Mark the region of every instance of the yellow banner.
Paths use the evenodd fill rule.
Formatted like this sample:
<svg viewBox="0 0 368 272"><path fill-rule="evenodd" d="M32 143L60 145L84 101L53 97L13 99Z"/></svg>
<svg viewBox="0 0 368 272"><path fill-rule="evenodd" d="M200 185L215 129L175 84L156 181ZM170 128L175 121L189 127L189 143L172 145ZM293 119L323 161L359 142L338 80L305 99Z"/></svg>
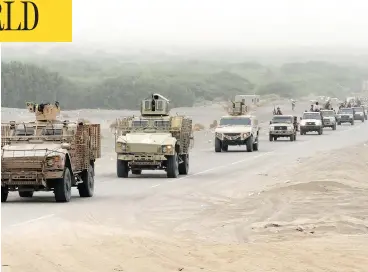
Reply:
<svg viewBox="0 0 368 272"><path fill-rule="evenodd" d="M72 42L72 0L15 0L0 0L0 42Z"/></svg>

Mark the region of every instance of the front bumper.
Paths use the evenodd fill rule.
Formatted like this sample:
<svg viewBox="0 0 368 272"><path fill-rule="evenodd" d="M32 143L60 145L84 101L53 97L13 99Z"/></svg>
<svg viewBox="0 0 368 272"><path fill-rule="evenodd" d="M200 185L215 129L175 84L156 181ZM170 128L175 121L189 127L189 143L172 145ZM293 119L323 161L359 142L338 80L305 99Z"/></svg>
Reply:
<svg viewBox="0 0 368 272"><path fill-rule="evenodd" d="M250 136L250 133L236 134L235 133L230 135L222 134L216 134L216 138L217 138L222 141L223 144L228 145L245 145Z"/></svg>
<svg viewBox="0 0 368 272"><path fill-rule="evenodd" d="M46 181L52 179L58 179L63 177L63 170L57 170L55 171L49 171L45 172L37 171L19 171L13 172L9 171L3 172L2 170L1 177L1 182L2 186L21 186L25 185L32 186L46 186Z"/></svg>
<svg viewBox="0 0 368 272"><path fill-rule="evenodd" d="M322 127L323 126L319 126L313 125L315 126L309 125L311 126L300 126L300 130L307 132L314 131L318 132Z"/></svg>
<svg viewBox="0 0 368 272"><path fill-rule="evenodd" d="M117 159L120 160L127 161L132 165L160 165L162 162L167 160L166 156L162 154L118 154Z"/></svg>
<svg viewBox="0 0 368 272"><path fill-rule="evenodd" d="M274 136L290 136L294 134L294 131L292 130L270 130L269 133L269 135Z"/></svg>

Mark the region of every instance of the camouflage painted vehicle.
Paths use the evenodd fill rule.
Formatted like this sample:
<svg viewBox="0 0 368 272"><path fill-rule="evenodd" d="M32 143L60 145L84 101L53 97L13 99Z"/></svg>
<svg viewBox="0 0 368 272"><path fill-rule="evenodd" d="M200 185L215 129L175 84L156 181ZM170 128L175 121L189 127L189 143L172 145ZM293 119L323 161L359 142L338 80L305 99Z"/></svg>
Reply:
<svg viewBox="0 0 368 272"><path fill-rule="evenodd" d="M35 191L53 191L57 202L69 202L71 197L71 187L78 187L80 197L92 197L94 192L94 172L95 160L101 157L100 150L101 137L99 124L86 124L79 122L60 121L56 118L60 111L59 105L56 101L55 105L27 103L28 110L36 114L36 122L17 123L14 121L2 124L1 190L1 202L7 201L9 191L18 191L21 197L32 197Z"/></svg>
<svg viewBox="0 0 368 272"><path fill-rule="evenodd" d="M142 173L142 170L166 170L168 178L177 178L179 174L187 175L189 170L189 151L193 146L192 121L190 118L183 116L169 116L169 100L159 94L154 94L141 102L141 116L135 117L130 117L117 120L115 139L115 150L117 154L117 176L121 178L127 178L130 171L134 174L138 175Z"/></svg>

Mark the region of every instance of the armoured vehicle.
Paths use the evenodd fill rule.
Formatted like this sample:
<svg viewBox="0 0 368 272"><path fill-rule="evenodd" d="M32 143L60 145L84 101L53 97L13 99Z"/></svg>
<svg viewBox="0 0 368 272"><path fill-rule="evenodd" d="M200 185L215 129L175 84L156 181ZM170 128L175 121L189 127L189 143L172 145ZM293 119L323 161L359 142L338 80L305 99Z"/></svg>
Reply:
<svg viewBox="0 0 368 272"><path fill-rule="evenodd" d="M281 138L285 137L290 139L290 141L294 141L296 140L297 128L298 124L294 121L295 117L291 115L274 115L272 121L270 121L269 132L269 141L275 141L279 138Z"/></svg>
<svg viewBox="0 0 368 272"><path fill-rule="evenodd" d="M258 120L255 116L247 114L246 109L246 105L242 102L232 102L233 104L229 111L229 115L221 117L219 125L215 130L215 152L228 151L228 146L245 145L248 152L258 151L259 145L259 127Z"/></svg>
<svg viewBox="0 0 368 272"><path fill-rule="evenodd" d="M27 107L36 117L36 121L30 122L18 123L14 121L2 124L1 190L1 202L7 201L9 191L18 191L21 197L31 198L35 191L53 191L57 202L69 202L71 198L71 187L77 187L80 197L92 197L94 192L94 174L95 160L101 157L100 145L101 141L99 124L85 124L81 122L58 121L57 116L60 112L59 103L53 105L48 103L39 105L32 103L27 103Z"/></svg>
<svg viewBox="0 0 368 272"><path fill-rule="evenodd" d="M183 175L187 175L189 171L189 152L193 145L192 119L184 116L170 116L169 100L159 94L154 94L141 101L141 116L118 119L115 134L115 150L117 154L117 176L121 178L128 178L130 170L135 175L141 174L143 170L166 170L168 178L177 178L179 174Z"/></svg>
<svg viewBox="0 0 368 272"><path fill-rule="evenodd" d="M322 116L320 112L304 112L302 117L300 117L300 135L304 135L308 132L318 132L319 136L323 134Z"/></svg>
<svg viewBox="0 0 368 272"><path fill-rule="evenodd" d="M352 125L354 125L354 109L352 108L340 108L336 116L337 118L337 124L340 125L343 123L349 123Z"/></svg>
<svg viewBox="0 0 368 272"><path fill-rule="evenodd" d="M336 114L335 114L334 110L320 110L323 120L323 127L329 127L333 129L331 130L336 130L337 126L336 118Z"/></svg>
<svg viewBox="0 0 368 272"><path fill-rule="evenodd" d="M366 121L365 120L365 115L364 108L361 106L357 107L352 107L354 111L354 120L360 120L362 122Z"/></svg>

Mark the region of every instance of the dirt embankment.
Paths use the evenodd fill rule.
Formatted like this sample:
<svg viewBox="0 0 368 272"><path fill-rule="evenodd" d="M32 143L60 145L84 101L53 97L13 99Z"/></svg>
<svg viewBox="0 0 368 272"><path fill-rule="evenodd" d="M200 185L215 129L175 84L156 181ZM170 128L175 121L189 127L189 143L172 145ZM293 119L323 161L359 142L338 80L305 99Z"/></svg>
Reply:
<svg viewBox="0 0 368 272"><path fill-rule="evenodd" d="M36 224L17 237L3 237L2 252L2 271L48 271L77 271L81 272L94 271L148 271L152 272L177 271L281 271L301 271L335 271L347 272L354 271L367 271L368 263L368 143L346 150L341 150L331 153L319 154L312 158L300 160L294 165L268 174L280 182L271 186L256 194L250 195L247 199L234 200L221 209L224 216L212 218L211 227L215 236L228 234L232 231L239 239L243 237L244 242L232 243L214 242L203 242L181 234L181 238L171 237L163 232L146 233L138 231L134 233L124 232L124 227L112 227L97 225L78 224L55 220L50 225Z"/></svg>

